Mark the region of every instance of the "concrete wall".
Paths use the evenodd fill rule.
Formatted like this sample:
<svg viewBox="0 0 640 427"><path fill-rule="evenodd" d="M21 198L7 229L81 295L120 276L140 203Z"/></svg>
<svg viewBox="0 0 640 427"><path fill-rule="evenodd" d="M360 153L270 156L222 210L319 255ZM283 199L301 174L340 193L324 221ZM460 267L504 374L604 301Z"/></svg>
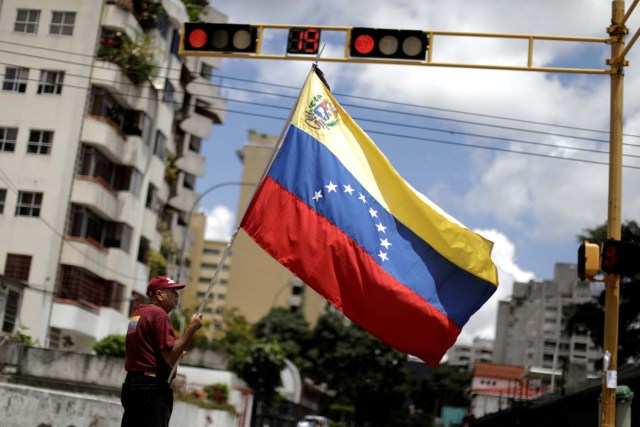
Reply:
<svg viewBox="0 0 640 427"><path fill-rule="evenodd" d="M0 367L5 372L0 377L9 382L0 382L0 426L5 427L116 427L120 426L123 411L120 402L120 389L125 375L123 359L24 346L10 342L0 346ZM170 427L207 427L212 426L233 427L237 425L236 416L224 411L207 410L184 402L175 401ZM242 398L233 387L232 374L227 371L215 371L199 368L202 372L211 372L228 375L209 382L227 382L235 394L232 403L242 410ZM185 376L195 368L181 367ZM244 418L250 419L250 412Z"/></svg>
<svg viewBox="0 0 640 427"><path fill-rule="evenodd" d="M2 413L2 419L1 423L3 427L21 427L25 426L42 427L119 427L122 416L122 409L118 398L104 398L76 393L62 392L20 385L8 384L0 384L0 413Z"/></svg>

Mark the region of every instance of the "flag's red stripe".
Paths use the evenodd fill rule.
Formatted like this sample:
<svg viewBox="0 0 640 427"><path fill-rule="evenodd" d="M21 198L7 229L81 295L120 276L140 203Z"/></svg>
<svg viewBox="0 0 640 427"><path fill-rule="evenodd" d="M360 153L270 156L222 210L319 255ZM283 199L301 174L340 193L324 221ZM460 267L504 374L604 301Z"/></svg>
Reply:
<svg viewBox="0 0 640 427"><path fill-rule="evenodd" d="M338 228L268 176L258 190L242 222L241 226L261 247L344 313L353 321L396 349L420 358L433 367L437 365L448 348L452 346L460 332L459 328L442 313L387 273L358 245Z"/></svg>

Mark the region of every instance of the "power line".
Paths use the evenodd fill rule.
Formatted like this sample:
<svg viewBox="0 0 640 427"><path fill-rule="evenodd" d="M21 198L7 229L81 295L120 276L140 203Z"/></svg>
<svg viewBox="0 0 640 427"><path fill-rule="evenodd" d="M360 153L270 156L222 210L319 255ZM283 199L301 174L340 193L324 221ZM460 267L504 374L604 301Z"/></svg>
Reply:
<svg viewBox="0 0 640 427"><path fill-rule="evenodd" d="M345 97L408 107L425 109L502 120L568 129L605 134L609 133L608 131L572 126L507 117L448 109L388 100L383 100L355 95L345 94L335 92L334 95ZM420 117L454 121L462 123L496 127L511 130L524 131L555 136L561 136L569 138L582 139L606 143L609 142L590 138L583 138L570 135L556 134L548 132L521 129L453 119L446 119L436 116L421 115L416 113L409 113L405 112L400 114L413 115ZM2 43L68 54L90 58L94 61L99 57L94 55L74 52L23 44L12 42L0 41ZM218 78L245 82L295 90L300 88L291 86L247 79L230 76L218 75ZM27 54L19 52L0 50L0 52L12 53L17 55L21 55L84 66L91 66L94 64L86 64ZM388 112L388 110L342 103L345 106ZM266 94L276 96L290 97L283 95L256 91L256 93ZM161 67L169 71L180 71L182 70L168 67ZM640 135L628 134L622 135L635 138L640 138ZM234 87L230 87L231 89L242 90ZM289 96L295 100L296 96ZM226 87L222 85L218 87Z"/></svg>
<svg viewBox="0 0 640 427"><path fill-rule="evenodd" d="M558 148L570 150L588 152L598 154L608 154L607 151L560 145L485 135L413 125L395 123L381 121L377 119L371 119L358 117L354 117L354 120L361 121L366 121L405 128L409 128L469 136L501 141L535 145L543 147ZM597 164L608 165L608 162L600 162L574 158L549 155L545 155L538 153L514 150L498 147L491 147L460 143L452 141L445 141L436 139L420 137L387 132L377 131L365 128L365 132L395 137L444 144L512 153L557 159L569 160ZM210 107L209 110L218 110L225 113L232 113L277 120L280 121L285 121L286 117L275 116L223 108ZM289 110L289 107L258 103L242 100L236 100L220 97L212 97L217 99L276 109L284 109ZM92 87L78 86L67 84L63 86L83 90L90 90ZM133 96L138 99L144 99L157 100L157 98L139 96ZM640 158L640 155L624 154L624 157L631 158ZM634 169L640 168L629 165L623 165L623 167ZM36 79L22 79L29 81L40 81ZM84 77L82 76L73 75L77 77ZM203 98L212 98L203 96Z"/></svg>

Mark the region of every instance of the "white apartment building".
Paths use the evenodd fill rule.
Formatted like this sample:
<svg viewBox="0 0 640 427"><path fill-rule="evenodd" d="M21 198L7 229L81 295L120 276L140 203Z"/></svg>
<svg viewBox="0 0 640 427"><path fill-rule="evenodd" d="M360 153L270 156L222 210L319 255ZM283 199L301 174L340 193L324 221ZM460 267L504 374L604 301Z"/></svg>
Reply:
<svg viewBox="0 0 640 427"><path fill-rule="evenodd" d="M471 344L456 344L450 348L447 354L447 362L449 365L460 366L467 366L479 363L491 363L493 358L493 352L494 342L493 340L479 337L475 337Z"/></svg>
<svg viewBox="0 0 640 427"><path fill-rule="evenodd" d="M569 304L581 304L592 300L591 284L578 279L575 265L559 263L555 267L553 280L514 283L511 299L499 302L493 358L494 363L560 370L564 368L569 369L570 365L581 365L587 374L595 374L594 364L601 356L601 351L592 342L591 338L585 333L567 334L565 330L565 320L563 316L563 308Z"/></svg>
<svg viewBox="0 0 640 427"><path fill-rule="evenodd" d="M92 344L110 334L124 334L130 309L143 299L151 269L148 262L150 253L159 267L167 260L166 273L175 274L176 254L164 248L188 233L186 216L197 199L194 180L205 172L205 158L199 153L202 142L209 137L212 124L223 122L224 105L211 81L212 70L219 67L219 59L177 56L181 23L190 20L182 0L141 1L135 0L4 0L0 2L0 232L0 274L26 284L17 322L23 333L30 335L38 344L78 351L90 351ZM208 7L201 16L204 21L225 22L227 17ZM151 75L146 74L147 52L157 67Z"/></svg>

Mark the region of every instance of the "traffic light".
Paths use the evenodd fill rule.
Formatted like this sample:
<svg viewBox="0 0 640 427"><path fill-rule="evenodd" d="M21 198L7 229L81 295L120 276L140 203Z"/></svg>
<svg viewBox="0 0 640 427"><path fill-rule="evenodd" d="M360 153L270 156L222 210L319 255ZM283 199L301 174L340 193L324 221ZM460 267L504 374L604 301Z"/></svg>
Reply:
<svg viewBox="0 0 640 427"><path fill-rule="evenodd" d="M600 249L597 244L584 241L580 246L578 250L578 277L582 280L590 279L597 275L600 271Z"/></svg>
<svg viewBox="0 0 640 427"><path fill-rule="evenodd" d="M194 23L184 23L184 34L182 40L182 52L226 52L249 53L256 53L257 43L257 27L245 24Z"/></svg>
<svg viewBox="0 0 640 427"><path fill-rule="evenodd" d="M608 273L612 273L627 276L634 276L640 273L640 244L632 242L622 241L610 239L603 244L601 266L602 270Z"/></svg>
<svg viewBox="0 0 640 427"><path fill-rule="evenodd" d="M428 37L423 31L380 29L355 27L350 30L350 56L356 58L376 58L425 61L426 53L428 46Z"/></svg>

